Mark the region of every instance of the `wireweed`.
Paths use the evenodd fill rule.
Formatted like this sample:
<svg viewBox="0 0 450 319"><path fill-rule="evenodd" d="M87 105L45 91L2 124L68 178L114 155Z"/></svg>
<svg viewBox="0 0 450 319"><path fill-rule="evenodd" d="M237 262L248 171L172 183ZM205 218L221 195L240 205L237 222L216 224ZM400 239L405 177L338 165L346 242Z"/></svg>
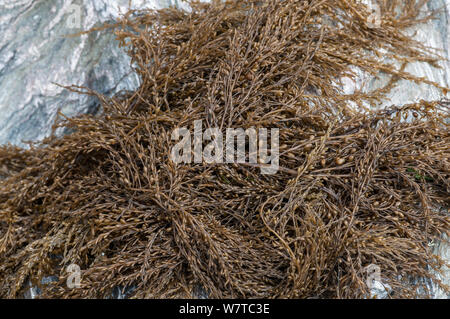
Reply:
<svg viewBox="0 0 450 319"><path fill-rule="evenodd" d="M2 145L0 155L0 297L22 297L28 280L41 289L41 298L109 297L115 287L134 287L129 296L135 298L170 298L195 297L199 286L214 298L369 298L366 267L373 263L381 268L381 278L392 298L430 297L428 280L449 291L430 270L439 271L445 263L431 251L430 242L449 234L449 103L445 100L420 102L379 110L375 108L400 79L436 86L446 94L448 89L404 71L409 62L423 62L439 67L439 54L407 36L405 31L434 17L421 13L426 1L404 0L376 1L380 7L380 25L370 24L371 11L357 0L323 0L192 2L192 12L175 9L131 11L115 24L108 25L132 59L132 65L142 82L134 92L123 92L110 98L83 87L69 87L73 91L97 96L102 107L101 114L66 118L61 115L54 127L70 129L73 133L60 137L54 135L28 149ZM174 164L170 159L172 130L179 127L193 127L194 120L203 120L207 127L278 128L280 133L280 170L274 175L260 175L260 164ZM385 73L392 78L384 87L369 92L358 90L351 94L344 93L339 79L357 77L356 69L373 76ZM69 264L81 266L81 287L72 289L66 286ZM59 281L41 285L42 277L56 276Z"/></svg>

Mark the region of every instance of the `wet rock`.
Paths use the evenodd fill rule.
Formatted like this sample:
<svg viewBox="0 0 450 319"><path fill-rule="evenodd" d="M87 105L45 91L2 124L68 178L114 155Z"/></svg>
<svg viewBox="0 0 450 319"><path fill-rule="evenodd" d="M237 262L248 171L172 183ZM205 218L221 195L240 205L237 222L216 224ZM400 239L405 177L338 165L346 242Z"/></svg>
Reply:
<svg viewBox="0 0 450 319"><path fill-rule="evenodd" d="M138 85L139 81L136 75L131 72L129 57L119 48L114 36L105 31L74 37L66 37L115 18L127 11L129 1L84 0L0 0L0 86L0 144L10 143L23 146L23 140L39 141L50 134L52 125L58 111L70 116L82 113L96 113L98 106L96 98L75 94L53 84L86 86L104 94L111 95L123 89L132 90ZM179 1L163 0L155 1L133 0L131 8L162 7L179 3Z"/></svg>

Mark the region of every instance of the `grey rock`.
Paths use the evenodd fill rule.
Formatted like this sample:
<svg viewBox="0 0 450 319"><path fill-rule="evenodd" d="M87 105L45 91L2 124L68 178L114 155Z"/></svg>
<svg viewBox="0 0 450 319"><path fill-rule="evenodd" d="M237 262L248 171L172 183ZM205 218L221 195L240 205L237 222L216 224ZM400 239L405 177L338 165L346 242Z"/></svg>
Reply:
<svg viewBox="0 0 450 319"><path fill-rule="evenodd" d="M0 0L0 76L0 144L10 143L25 147L24 141L38 141L51 134L51 127L58 111L70 116L82 113L96 113L98 103L94 97L84 96L70 92L53 84L86 86L107 95L112 95L121 90L132 90L138 86L139 80L130 67L130 60L123 50L119 49L118 44L113 35L105 31L74 37L67 36L90 28L118 17L120 13L126 13L129 0L110 1L104 0ZM171 0L154 1L134 0L131 8L158 8L179 3Z"/></svg>

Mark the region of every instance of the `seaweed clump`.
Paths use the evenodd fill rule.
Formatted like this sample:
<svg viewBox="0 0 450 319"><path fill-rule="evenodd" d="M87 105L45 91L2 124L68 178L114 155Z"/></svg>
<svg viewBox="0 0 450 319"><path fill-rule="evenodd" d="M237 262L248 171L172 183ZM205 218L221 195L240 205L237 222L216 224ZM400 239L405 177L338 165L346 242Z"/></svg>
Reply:
<svg viewBox="0 0 450 319"><path fill-rule="evenodd" d="M379 25L371 23L372 11L357 0L232 1L192 4L190 13L176 9L132 11L111 27L132 59L132 64L142 82L135 92L124 92L110 98L83 87L68 88L98 97L104 111L99 116L83 115L72 118L60 117L54 128L69 128L73 133L60 137L54 135L27 150L5 145L0 150L0 297L21 297L29 281L40 288L42 298L109 297L116 287L132 287L130 298L167 298L194 297L200 287L212 298L366 298L371 296L366 280L368 264L378 265L391 297L429 297L429 281L448 291L437 275L445 262L433 253L428 243L449 234L449 163L448 102L426 101L376 110L387 94L402 79L437 87L446 94L448 90L433 82L407 73L404 67L415 61L440 66L438 54L405 34L407 30L434 17L423 13L424 1L406 0L376 1L380 8ZM262 175L259 164L174 164L170 159L173 129L181 127L193 128L193 121L202 119L206 127L233 128L279 128L280 170L274 175ZM382 73L391 77L385 86L369 92L358 90L348 95L339 83L343 77L355 79L358 71L376 76ZM70 289L66 284L70 263L81 267L81 287ZM43 285L42 278L56 275L58 281Z"/></svg>

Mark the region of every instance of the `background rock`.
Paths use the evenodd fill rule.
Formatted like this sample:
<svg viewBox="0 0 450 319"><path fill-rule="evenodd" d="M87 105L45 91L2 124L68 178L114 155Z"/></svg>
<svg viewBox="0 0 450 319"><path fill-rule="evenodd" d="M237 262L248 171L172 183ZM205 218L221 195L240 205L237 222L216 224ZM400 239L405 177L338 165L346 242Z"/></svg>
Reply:
<svg viewBox="0 0 450 319"><path fill-rule="evenodd" d="M0 76L0 144L8 143L23 146L22 140L38 141L49 135L58 109L69 116L81 113L96 112L95 98L75 94L56 86L52 82L64 85L83 85L107 95L111 95L122 89L134 89L138 84L138 77L131 72L129 58L118 46L118 42L114 40L114 35L104 32L98 32L78 37L65 37L115 18L127 11L129 0L114 1L100 0L0 0ZM157 1L133 0L131 8L159 8L171 5L179 5L179 0L161 0Z"/></svg>

